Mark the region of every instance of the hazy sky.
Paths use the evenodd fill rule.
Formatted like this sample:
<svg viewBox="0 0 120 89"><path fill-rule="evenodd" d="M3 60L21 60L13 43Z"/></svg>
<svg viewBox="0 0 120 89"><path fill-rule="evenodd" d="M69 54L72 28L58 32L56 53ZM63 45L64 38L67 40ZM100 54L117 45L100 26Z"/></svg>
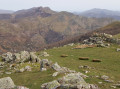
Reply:
<svg viewBox="0 0 120 89"><path fill-rule="evenodd" d="M0 0L0 9L15 10L26 9L34 7L38 7L41 6L46 7L46 6L51 8L52 10L61 11L82 11L94 8L108 9L112 10L116 10L120 11L120 0Z"/></svg>

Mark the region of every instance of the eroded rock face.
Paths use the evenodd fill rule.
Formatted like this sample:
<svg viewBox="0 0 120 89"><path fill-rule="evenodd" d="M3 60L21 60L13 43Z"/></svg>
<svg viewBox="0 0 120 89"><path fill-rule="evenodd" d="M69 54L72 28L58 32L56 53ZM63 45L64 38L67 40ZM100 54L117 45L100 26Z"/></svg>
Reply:
<svg viewBox="0 0 120 89"><path fill-rule="evenodd" d="M15 85L11 78L9 77L4 77L6 78L1 78L0 81L0 89L11 89L15 87Z"/></svg>
<svg viewBox="0 0 120 89"><path fill-rule="evenodd" d="M58 89L56 88L61 89L99 89L98 86L91 84L86 83L83 78L82 78L80 73L71 73L69 74L68 74L65 76L57 80L51 81L53 82L46 83L41 86L42 89Z"/></svg>

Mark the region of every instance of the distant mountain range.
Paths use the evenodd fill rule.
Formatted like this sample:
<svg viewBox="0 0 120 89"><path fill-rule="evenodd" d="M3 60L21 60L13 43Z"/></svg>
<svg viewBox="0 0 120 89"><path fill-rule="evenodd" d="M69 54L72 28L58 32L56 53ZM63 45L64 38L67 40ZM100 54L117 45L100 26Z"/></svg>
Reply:
<svg viewBox="0 0 120 89"><path fill-rule="evenodd" d="M120 20L120 11L115 11L103 9L99 9L95 8L96 9L87 10L89 11L79 12L75 12L75 14L82 16L90 17L101 18L113 18L117 20Z"/></svg>
<svg viewBox="0 0 120 89"><path fill-rule="evenodd" d="M14 12L15 11L9 10L4 10L0 9L0 14L10 14Z"/></svg>
<svg viewBox="0 0 120 89"><path fill-rule="evenodd" d="M73 13L65 12L66 11L58 12L54 11L47 7L36 7L34 8L23 10L18 11L11 14L0 14L0 53L6 52L9 51L13 52L17 52L22 50L33 51L39 50L39 49L44 47L45 46L50 45L62 40L76 36L83 34L88 32L102 27L111 23L115 21L114 19L108 18L89 18L82 16L74 15Z"/></svg>

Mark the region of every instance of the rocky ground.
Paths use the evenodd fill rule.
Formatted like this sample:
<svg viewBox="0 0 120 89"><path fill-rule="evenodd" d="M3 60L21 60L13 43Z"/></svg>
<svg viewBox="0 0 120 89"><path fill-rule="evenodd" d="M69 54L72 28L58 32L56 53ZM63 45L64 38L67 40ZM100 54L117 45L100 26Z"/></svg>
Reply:
<svg viewBox="0 0 120 89"><path fill-rule="evenodd" d="M119 40L114 38L110 35L104 33L100 33L100 34L95 33L90 38L85 40L81 43L76 44L72 43L64 46L64 47L50 49L50 51L49 50L45 50L42 52L34 52L22 51L19 53L14 53L8 52L1 55L0 70L0 89L112 89L114 88L119 89L120 87L120 82L119 77L120 79L119 72L120 74L119 67L119 56L117 56L117 58L111 56L116 55L114 56L119 55L120 48L117 47L119 47L116 43L120 42L119 41ZM43 75L44 80L39 80L44 82L39 82L37 81L38 77L38 74L37 76L33 76L31 75L36 73L49 73L44 75ZM24 78L26 79L27 76L27 80L16 80L14 79L24 75L25 76ZM27 81L28 84L32 84L31 78L32 79L37 82L31 85L30 85L23 84ZM38 87L32 87L32 85L36 86ZM48 77L48 80L44 79ZM114 72L116 74L113 74L113 70ZM13 81L15 80L15 84ZM37 84L39 84L39 88L38 86ZM117 50L112 50L115 49ZM104 54L107 53L106 55ZM117 63L115 62L118 61ZM17 85L20 84L22 85Z"/></svg>

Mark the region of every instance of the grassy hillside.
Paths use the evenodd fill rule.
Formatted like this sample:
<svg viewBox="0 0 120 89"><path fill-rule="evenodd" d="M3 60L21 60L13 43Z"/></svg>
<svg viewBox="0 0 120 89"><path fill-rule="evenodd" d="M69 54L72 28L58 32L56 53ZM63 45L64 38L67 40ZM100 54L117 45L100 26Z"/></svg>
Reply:
<svg viewBox="0 0 120 89"><path fill-rule="evenodd" d="M110 87L113 83L109 83L105 82L104 81L100 79L95 77L96 76L106 75L110 77L110 79L114 80L114 83L120 81L120 61L120 52L116 52L116 48L119 48L120 46L116 45L112 45L111 47L107 48L101 48L97 47L93 48L79 49L71 49L73 48L72 46L68 46L62 47L46 50L50 55L49 57L43 57L40 59L46 58L44 59L48 58L48 59L53 61L54 62L59 62L57 63L61 66L64 66L77 71L84 73L85 70L91 71L86 75L91 76L85 80L89 83L97 84L101 89L113 89ZM36 67L34 67L32 72L17 73L9 75L0 75L0 77L10 76L12 78L16 85L23 85L31 89L40 89L41 84L52 81L53 80L63 75L60 75L56 77L55 78L51 77L54 72L53 70L49 70L45 72L40 72L39 64L34 64L30 66L39 65ZM96 69L79 69L78 67L82 65L87 65L94 68ZM95 63L90 61L93 59L100 59L103 61L100 63ZM91 59L87 61L77 59L80 57L88 57ZM65 58L60 57L63 53L69 56ZM22 67L29 64L26 63L21 66ZM97 83L99 82L103 82L102 84ZM115 88L118 89L120 88Z"/></svg>
<svg viewBox="0 0 120 89"><path fill-rule="evenodd" d="M120 33L120 21L116 21L118 22L114 22L104 27L97 30L95 31L100 32L110 34L115 35Z"/></svg>

